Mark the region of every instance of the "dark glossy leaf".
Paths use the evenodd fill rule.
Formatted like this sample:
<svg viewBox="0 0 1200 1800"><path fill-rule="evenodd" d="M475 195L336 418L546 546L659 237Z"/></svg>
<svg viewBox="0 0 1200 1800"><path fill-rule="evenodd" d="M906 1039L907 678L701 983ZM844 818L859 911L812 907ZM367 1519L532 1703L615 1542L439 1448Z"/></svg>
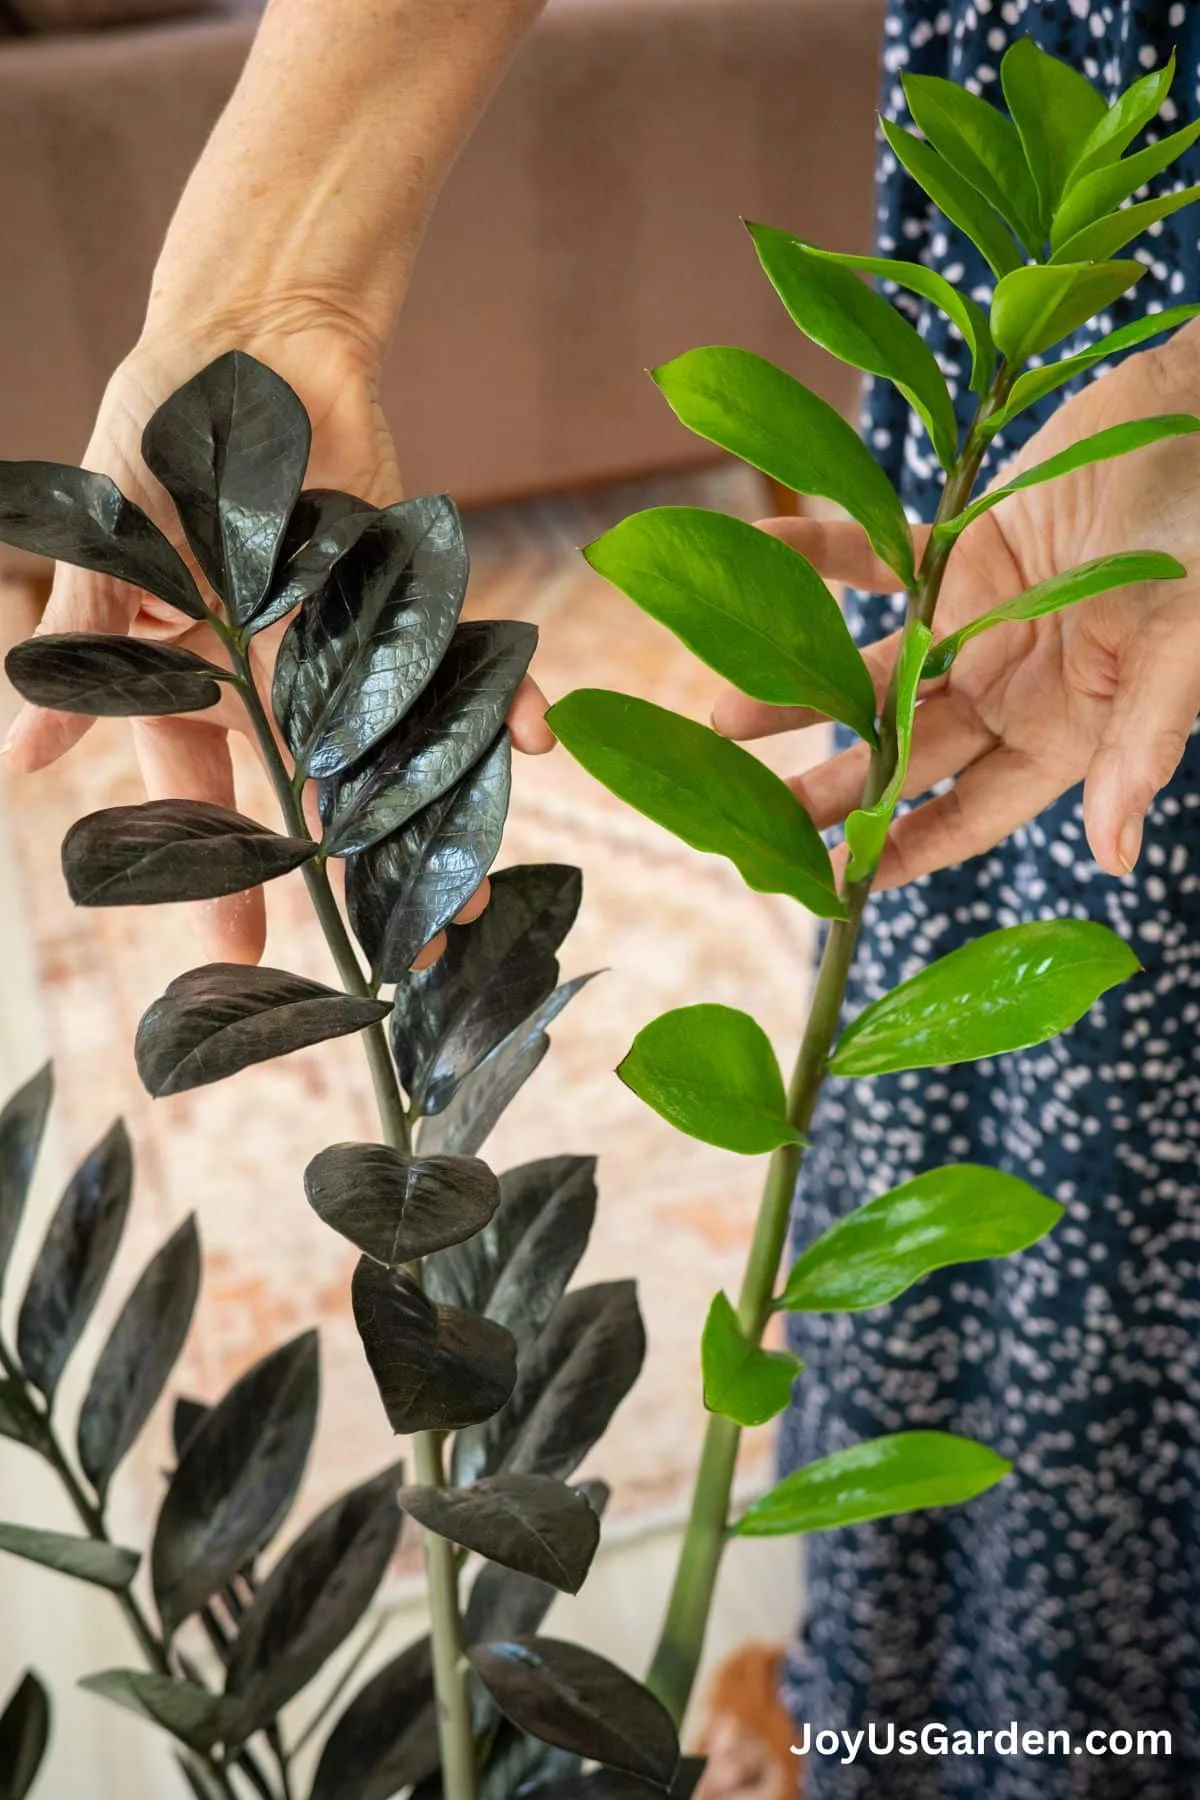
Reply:
<svg viewBox="0 0 1200 1800"><path fill-rule="evenodd" d="M490 1418L510 1398L516 1377L515 1346L510 1334L492 1322L430 1301L408 1275L387 1269L365 1256L357 1265L351 1288L355 1321L389 1421L397 1434L429 1430L455 1430Z"/></svg>
<svg viewBox="0 0 1200 1800"><path fill-rule="evenodd" d="M1052 260L1052 266L1061 263L1102 262L1140 236L1156 223L1195 203L1200 196L1200 183L1129 206L1084 228L1065 241Z"/></svg>
<svg viewBox="0 0 1200 1800"><path fill-rule="evenodd" d="M1138 261L1082 262L1034 265L1011 272L997 283L991 310L991 325L997 346L1011 362L1017 365L1033 354L1043 352L1103 310L1138 281L1145 272L1145 266Z"/></svg>
<svg viewBox="0 0 1200 1800"><path fill-rule="evenodd" d="M150 1261L121 1312L99 1358L79 1416L77 1439L80 1466L102 1499L116 1469L144 1426L182 1349L190 1324L200 1283L200 1245L194 1216L188 1218Z"/></svg>
<svg viewBox="0 0 1200 1800"><path fill-rule="evenodd" d="M433 676L450 641L465 592L469 564L457 511L448 497L435 495L398 503L382 512L333 565L326 583L301 606L283 637L276 663L272 695L275 714L300 771L314 777L329 777L349 767L394 729Z"/></svg>
<svg viewBox="0 0 1200 1800"><path fill-rule="evenodd" d="M191 1749L205 1752L221 1739L233 1712L225 1699L192 1682L173 1678L154 1672L126 1669L113 1669L82 1678L79 1685L86 1690L108 1699L162 1728Z"/></svg>
<svg viewBox="0 0 1200 1800"><path fill-rule="evenodd" d="M741 691L770 704L810 706L874 741L875 699L872 681L831 590L802 555L776 538L736 518L694 507L664 506L634 514L584 549L590 564Z"/></svg>
<svg viewBox="0 0 1200 1800"><path fill-rule="evenodd" d="M1102 96L1080 72L1067 63L1044 52L1028 34L1011 44L1000 61L1000 75L1005 101L1018 132L1040 199L1038 224L1044 238L1066 184L1092 134L1108 110Z"/></svg>
<svg viewBox="0 0 1200 1800"><path fill-rule="evenodd" d="M141 444L144 461L172 497L198 565L238 626L252 618L267 594L283 535L303 480L311 436L308 416L298 396L278 374L241 350L232 350L216 358L161 404L146 424Z"/></svg>
<svg viewBox="0 0 1200 1800"><path fill-rule="evenodd" d="M468 1653L474 1669L499 1707L515 1725L546 1742L667 1788L678 1762L679 1748L675 1729L665 1709L643 1686L605 1659L576 1645L549 1638L532 1637L473 1647Z"/></svg>
<svg viewBox="0 0 1200 1800"><path fill-rule="evenodd" d="M1131 583L1179 578L1187 572L1174 558L1158 552L1128 552L1098 559L1052 577L999 606L977 616L958 631L949 634L928 652L921 679L941 675L951 666L965 642L996 625L1033 619L1053 613L1077 602Z"/></svg>
<svg viewBox="0 0 1200 1800"><path fill-rule="evenodd" d="M1018 1178L998 1170L967 1163L927 1171L839 1219L812 1243L793 1267L775 1309L790 1311L843 1311L873 1307L889 1301L934 1270L954 1264L1011 1255L1039 1240L1059 1221L1065 1209Z"/></svg>
<svg viewBox="0 0 1200 1800"><path fill-rule="evenodd" d="M1166 309L1162 313L1151 314L1109 333L1087 348L1074 355L1026 372L1019 376L1003 409L988 421L988 433L996 432L1039 399L1083 373L1098 363L1177 328L1200 314L1200 304Z"/></svg>
<svg viewBox="0 0 1200 1800"><path fill-rule="evenodd" d="M0 462L0 541L128 583L158 597L193 619L204 618L204 605L188 569L164 535L138 506L124 497L108 476L48 461Z"/></svg>
<svg viewBox="0 0 1200 1800"><path fill-rule="evenodd" d="M423 1112L437 1111L446 1105L457 1084L554 989L559 968L554 954L574 920L581 898L581 876L576 868L552 865L519 865L493 874L489 905L475 922L448 930L445 954L428 969L410 975L397 987L390 1030L393 1053L402 1083Z"/></svg>
<svg viewBox="0 0 1200 1800"><path fill-rule="evenodd" d="M573 1594L582 1586L599 1542L599 1519L583 1493L545 1475L512 1474L489 1477L463 1488L410 1487L400 1495L402 1507L424 1527L494 1562Z"/></svg>
<svg viewBox="0 0 1200 1800"><path fill-rule="evenodd" d="M1056 256L1074 237L1112 212L1141 187L1163 171L1200 137L1200 121L1195 121L1179 131L1148 145L1142 150L1122 160L1110 163L1073 182L1056 211L1051 230L1051 244ZM1082 256L1064 256L1064 260L1085 260Z"/></svg>
<svg viewBox="0 0 1200 1800"><path fill-rule="evenodd" d="M490 1223L472 1237L426 1261L424 1272L425 1290L434 1301L482 1313L511 1331L520 1348L540 1331L560 1299L585 1250L596 1211L595 1158L562 1156L531 1162L504 1173L499 1180L499 1205Z"/></svg>
<svg viewBox="0 0 1200 1800"><path fill-rule="evenodd" d="M1028 1047L1049 1040L1082 1017L1099 996L1141 968L1131 948L1108 928L1094 921L1050 919L997 930L966 943L936 961L865 1009L845 1028L834 1051L831 1066L836 1075L868 1075L975 1060Z"/></svg>
<svg viewBox="0 0 1200 1800"><path fill-rule="evenodd" d="M315 488L302 491L293 507L278 553L270 590L245 630L250 636L279 621L324 585L334 564L354 545L380 511L362 499L336 490Z"/></svg>
<svg viewBox="0 0 1200 1800"><path fill-rule="evenodd" d="M268 1723L318 1673L362 1617L375 1594L398 1542L402 1519L394 1493L403 1476L398 1465L339 1498L316 1518L283 1556L259 1590L240 1623L226 1672L226 1695L242 1701L232 1733L239 1741Z"/></svg>
<svg viewBox="0 0 1200 1800"><path fill-rule="evenodd" d="M823 919L843 916L827 849L807 812L784 781L749 751L716 731L648 701L599 689L577 689L550 708L546 719L567 750L610 791L697 850L729 857L748 886L758 891L789 894Z"/></svg>
<svg viewBox="0 0 1200 1800"><path fill-rule="evenodd" d="M420 950L454 918L478 887L500 848L510 795L511 753L508 733L504 729L493 746L450 792L432 803L390 837L351 857L347 863L346 896L351 924L369 959L378 982L402 981Z"/></svg>
<svg viewBox="0 0 1200 1800"><path fill-rule="evenodd" d="M137 1571L140 1559L136 1552L107 1542L9 1523L0 1523L0 1551L7 1552L87 1583L115 1591L127 1589Z"/></svg>
<svg viewBox="0 0 1200 1800"><path fill-rule="evenodd" d="M790 1351L766 1351L744 1335L735 1310L723 1290L715 1295L704 1324L701 1349L705 1407L745 1427L762 1425L782 1412L790 1403L793 1384L803 1365Z"/></svg>
<svg viewBox="0 0 1200 1800"><path fill-rule="evenodd" d="M204 802L183 799L156 801L102 810L82 817L70 828L63 842L62 861L69 894L77 905L149 904L214 898L251 888L293 870L316 854L318 846L310 839L285 837L230 810Z"/></svg>
<svg viewBox="0 0 1200 1800"><path fill-rule="evenodd" d="M374 748L362 762L320 784L321 815L326 826L325 847L330 855L350 855L395 832L425 806L453 788L495 740L536 646L537 629L528 623L501 621L474 621L457 626L443 660L426 689L395 731Z"/></svg>
<svg viewBox="0 0 1200 1800"><path fill-rule="evenodd" d="M130 1202L132 1179L132 1151L124 1125L119 1121L90 1153L70 1180L54 1215L30 1277L18 1318L17 1344L20 1361L27 1378L48 1399L52 1399L64 1367L95 1307L120 1242Z"/></svg>
<svg viewBox="0 0 1200 1800"><path fill-rule="evenodd" d="M0 1291L23 1214L53 1094L52 1066L47 1064L10 1098L0 1113Z"/></svg>
<svg viewBox="0 0 1200 1800"><path fill-rule="evenodd" d="M2 1379L0 1383L0 1436L43 1452L46 1444L45 1430L41 1418L27 1397L23 1384L16 1379Z"/></svg>
<svg viewBox="0 0 1200 1800"><path fill-rule="evenodd" d="M39 1773L48 1743L50 1727L50 1702L45 1687L33 1671L25 1674L0 1714L0 1800L25 1800Z"/></svg>
<svg viewBox="0 0 1200 1800"><path fill-rule="evenodd" d="M180 1459L186 1446L204 1418L212 1409L206 1404L182 1396L176 1399L172 1411L172 1443L176 1461Z"/></svg>
<svg viewBox="0 0 1200 1800"><path fill-rule="evenodd" d="M464 1642L470 1643L530 1634L538 1630L559 1591L547 1582L519 1574L498 1564L488 1562L483 1565L472 1586L463 1619Z"/></svg>
<svg viewBox="0 0 1200 1800"><path fill-rule="evenodd" d="M949 470L957 458L958 432L953 402L932 351L916 331L884 297L859 280L855 272L812 252L809 246L784 231L753 223L747 225L763 268L794 322L804 334L849 365L892 382L923 422L940 463Z"/></svg>
<svg viewBox="0 0 1200 1800"><path fill-rule="evenodd" d="M1066 192L1092 171L1116 160L1145 126L1155 118L1168 94L1175 75L1176 57L1173 48L1165 65L1140 77L1116 99L1092 128L1068 179Z"/></svg>
<svg viewBox="0 0 1200 1800"><path fill-rule="evenodd" d="M638 1377L645 1354L645 1336L633 1281L613 1281L568 1292L558 1304L540 1335L522 1355L515 1387L507 1407L482 1425L459 1435L453 1449L454 1482L461 1485L492 1473L536 1473L567 1479L606 1430L612 1416Z"/></svg>
<svg viewBox="0 0 1200 1800"><path fill-rule="evenodd" d="M138 638L91 633L41 634L14 645L5 658L5 672L21 696L32 704L56 710L93 716L134 717L168 715L206 709L220 700L219 682L230 673L181 646Z"/></svg>
<svg viewBox="0 0 1200 1800"><path fill-rule="evenodd" d="M186 1617L200 1608L269 1542L287 1514L304 1472L316 1422L319 1384L317 1335L309 1331L256 1363L201 1420L186 1442L158 1516L151 1554L153 1585L165 1631L169 1637Z"/></svg>
<svg viewBox="0 0 1200 1800"><path fill-rule="evenodd" d="M896 764L882 795L868 806L856 808L847 815L845 837L850 854L846 870L846 881L855 882L873 873L881 855L895 810L901 796L908 771L919 686L927 670L927 659L933 635L927 627L915 621L905 630L895 677L894 726L897 743Z"/></svg>
<svg viewBox="0 0 1200 1800"><path fill-rule="evenodd" d="M1016 127L997 107L955 82L937 76L907 73L902 76L902 86L912 118L934 149L1005 219L1033 256L1039 254L1044 242L1039 195Z"/></svg>
<svg viewBox="0 0 1200 1800"><path fill-rule="evenodd" d="M775 1052L761 1027L747 1014L722 1005L704 1004L676 1009L660 1016L641 1030L617 1071L624 1084L680 1131L741 1154L760 1154L784 1144L805 1141L787 1117L787 1097Z"/></svg>
<svg viewBox="0 0 1200 1800"><path fill-rule="evenodd" d="M418 1783L437 1770L439 1759L436 1712L429 1640L422 1637L376 1674L347 1706L323 1747L309 1800L391 1800L400 1790Z"/></svg>
<svg viewBox="0 0 1200 1800"><path fill-rule="evenodd" d="M409 1263L481 1232L500 1205L501 1189L496 1177L483 1161L458 1157L414 1157L381 1145L345 1143L332 1146L318 1154L307 1166L304 1179L309 1204L325 1222L380 1263L393 1266Z"/></svg>
<svg viewBox="0 0 1200 1800"><path fill-rule="evenodd" d="M895 158L931 199L936 207L975 244L997 277L1021 266L1022 258L1015 242L999 217L959 171L921 138L884 117L879 124Z"/></svg>
<svg viewBox="0 0 1200 1800"><path fill-rule="evenodd" d="M478 1800L529 1800L538 1795L547 1796L559 1781L576 1779L582 1765L578 1756L540 1741L499 1717L486 1760L479 1777ZM484 1702L494 1720L498 1717L490 1699L484 1697ZM434 1795L412 1795L409 1800L434 1800Z"/></svg>
<svg viewBox="0 0 1200 1800"><path fill-rule="evenodd" d="M688 428L802 494L825 496L843 507L862 525L881 559L909 584L914 576L911 532L895 490L856 432L836 410L781 369L749 352L729 347L709 347L689 351L651 373L674 411Z"/></svg>
<svg viewBox="0 0 1200 1800"><path fill-rule="evenodd" d="M821 1459L789 1475L749 1508L733 1529L738 1536L779 1536L836 1528L909 1511L962 1503L987 1490L1011 1471L1012 1464L987 1447L968 1438L936 1431L911 1431L869 1440Z"/></svg>
<svg viewBox="0 0 1200 1800"><path fill-rule="evenodd" d="M540 1795L534 1790L530 1800L650 1800L660 1790L634 1777L603 1768L572 1779L556 1781ZM668 1800L691 1800L705 1767L705 1757L682 1757L668 1789Z"/></svg>
<svg viewBox="0 0 1200 1800"><path fill-rule="evenodd" d="M354 1033L387 1016L390 1003L341 993L288 972L234 964L210 964L178 976L142 1017L134 1044L137 1067L145 1087L157 1098L220 1080L247 1067L327 1039Z"/></svg>

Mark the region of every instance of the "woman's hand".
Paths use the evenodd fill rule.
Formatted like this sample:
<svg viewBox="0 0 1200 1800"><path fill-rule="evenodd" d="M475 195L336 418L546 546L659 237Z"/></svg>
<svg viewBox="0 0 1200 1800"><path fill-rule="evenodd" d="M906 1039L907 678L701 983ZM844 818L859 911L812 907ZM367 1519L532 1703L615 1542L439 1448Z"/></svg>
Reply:
<svg viewBox="0 0 1200 1800"><path fill-rule="evenodd" d="M1185 435L1016 493L972 523L951 553L935 619L938 637L1049 577L1095 557L1152 548L1174 555L1189 573L1182 579L1124 587L1032 622L997 626L967 643L945 677L922 686L905 798L917 797L951 776L955 785L895 821L878 872L877 886L889 888L986 852L1082 780L1087 839L1098 864L1113 875L1131 871L1139 855L1144 815L1177 768L1200 707L1200 439ZM1161 412L1200 411L1200 334L1190 325L1164 345L1129 358L1062 406L1005 472L1007 478L1105 427ZM897 578L876 559L856 525L777 518L763 527L797 547L829 578L874 591L897 591ZM860 800L869 752L860 743L792 784L822 829L841 821ZM811 713L765 706L727 689L713 711L716 728L732 738L751 738L814 722ZM897 645L895 634L865 651L881 698ZM918 556L928 532L917 530Z"/></svg>

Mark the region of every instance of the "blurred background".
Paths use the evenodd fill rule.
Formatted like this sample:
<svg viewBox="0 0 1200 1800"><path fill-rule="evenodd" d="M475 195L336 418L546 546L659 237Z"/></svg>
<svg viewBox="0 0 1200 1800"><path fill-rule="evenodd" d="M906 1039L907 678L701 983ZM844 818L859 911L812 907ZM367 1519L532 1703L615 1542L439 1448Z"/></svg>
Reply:
<svg viewBox="0 0 1200 1800"><path fill-rule="evenodd" d="M552 0L440 200L388 366L384 395L409 493L447 489L464 510L474 569L466 616L529 618L541 628L535 673L552 700L580 683L617 687L706 719L716 683L672 638L588 570L576 548L632 510L666 501L710 505L752 519L790 504L677 425L644 370L698 343L734 342L780 361L852 417L857 399L847 371L799 338L759 271L738 217L763 219L833 248L864 249L871 237L871 169L882 0ZM316 1321L323 1343L323 1423L292 1528L391 1455L391 1440L348 1313L353 1252L310 1214L299 1181L306 1160L330 1141L375 1136L368 1085L354 1041L325 1045L192 1095L151 1103L131 1058L137 1018L173 975L202 959L181 909L74 911L58 870L61 835L85 811L142 798L127 732L103 721L65 762L34 778L0 780L0 1073L6 1093L52 1055L59 1088L48 1148L8 1291L18 1293L63 1179L118 1113L130 1123L138 1166L134 1213L115 1276L74 1365L83 1372L149 1252L194 1208L206 1247L203 1295L175 1388L211 1400L265 1350ZM698 1362L699 1326L714 1290L737 1286L763 1169L681 1137L639 1104L612 1073L640 1025L667 1007L706 999L749 1009L790 1061L804 1017L811 937L798 908L746 890L726 863L700 858L622 807L559 754L519 765L501 862L562 859L584 869L584 910L561 955L565 975L604 969L553 1028L554 1048L488 1145L495 1167L567 1150L600 1155L599 1221L579 1280L637 1275L650 1343L646 1371L588 1466L614 1486L601 1558L582 1596L558 1604L549 1626L641 1668L661 1617L703 1423ZM254 29L254 10L196 0L0 0L0 207L7 253L0 293L0 458L80 459L107 375L135 339L158 245L178 193L236 77ZM0 1561L0 1697L31 1661L54 1683L59 1727L44 1790L54 1800L174 1793L163 1743L72 1684L82 1672L131 1660L112 1600L7 1558ZM748 1642L787 1636L799 1605L793 1543L733 1546L709 1644L709 1668ZM324 977L325 954L297 877L273 884L267 962ZM168 1455L164 1415L118 1480L112 1516L124 1542L145 1543ZM0 1441L2 1516L71 1529L72 1521L30 1455ZM46 592L46 568L0 550L3 649L33 628ZM420 1576L404 1551L384 1596L392 1616L381 1657L420 1629ZM747 1494L773 1479L770 1433L750 1433L738 1478ZM764 752L786 774L822 753L813 733ZM271 796L246 757L243 809L273 823Z"/></svg>

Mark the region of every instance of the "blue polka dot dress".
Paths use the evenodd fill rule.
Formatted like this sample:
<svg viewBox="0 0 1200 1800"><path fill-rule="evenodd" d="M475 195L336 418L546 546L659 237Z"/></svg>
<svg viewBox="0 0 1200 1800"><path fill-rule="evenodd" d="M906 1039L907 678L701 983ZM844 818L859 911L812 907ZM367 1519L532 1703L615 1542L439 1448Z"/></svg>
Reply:
<svg viewBox="0 0 1200 1800"><path fill-rule="evenodd" d="M1087 1731L1171 1731L1171 1753L1016 1755L807 1758L805 1800L1196 1800L1200 1790L1200 738L1194 733L1183 767L1149 814L1137 876L1114 881L1089 859L1076 790L995 852L874 901L848 1001L851 1013L962 941L997 927L1056 915L1098 918L1132 941L1146 973L1106 998L1063 1040L993 1063L827 1086L795 1212L797 1250L844 1213L929 1166L976 1159L1026 1178L1069 1209L1047 1241L1011 1260L974 1265L925 1280L892 1305L861 1314L793 1319L790 1339L808 1366L783 1431L782 1462L789 1469L864 1438L914 1426L955 1430L984 1440L1015 1461L1015 1476L972 1504L807 1539L804 1633L789 1662L788 1699L796 1720L817 1730L940 1722L962 1731L1067 1729L1080 1746ZM1109 98L1177 49L1180 75L1153 136L1200 116L1200 3L1000 0L892 0L884 50L884 110L906 124L900 71L941 74L998 98L998 60L1022 33L1083 70ZM927 262L986 303L990 272L883 151L880 169L879 252ZM1134 300L1116 304L1100 329L1200 295L1200 207L1170 218L1130 251L1150 266ZM915 518L930 518L937 496L930 445L888 385L878 382L868 396L865 433ZM970 404L962 343L934 309L901 292L893 298L938 353L965 422ZM857 595L853 623L865 642L899 623L899 601ZM1002 462L1066 395L1054 395L1016 423L992 454ZM1153 189L1200 180L1196 149ZM1091 326L1061 353L1090 341Z"/></svg>

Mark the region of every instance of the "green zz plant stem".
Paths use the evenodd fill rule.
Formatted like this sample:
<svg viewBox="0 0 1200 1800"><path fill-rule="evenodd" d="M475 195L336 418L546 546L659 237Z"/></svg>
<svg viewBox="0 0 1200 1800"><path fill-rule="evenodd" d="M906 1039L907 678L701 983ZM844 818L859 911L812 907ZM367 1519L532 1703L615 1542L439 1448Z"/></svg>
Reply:
<svg viewBox="0 0 1200 1800"><path fill-rule="evenodd" d="M1125 583L1182 576L1180 564L1151 550L1108 557L1062 574L935 642L938 592L958 536L977 515L1015 490L1200 426L1190 415L1144 419L1100 432L972 501L986 446L1004 423L1102 358L1146 341L1200 313L1192 304L1146 317L1055 363L1041 355L1135 285L1144 265L1112 255L1147 226L1198 196L1190 187L1129 207L1120 204L1200 136L1200 125L1124 156L1167 97L1174 65L1141 78L1109 108L1080 75L1024 38L1008 51L1000 68L1007 114L944 79L908 75L904 90L922 136L885 123L888 146L940 210L978 246L997 278L988 312L933 270L890 259L827 253L772 228L749 226L762 266L799 329L837 357L895 385L922 420L945 481L920 565L898 496L857 435L821 398L763 359L729 347L693 350L653 374L683 424L794 490L831 499L862 526L875 552L907 585L906 624L879 714L869 674L824 583L800 553L735 519L683 506L630 517L584 552L593 566L732 683L763 703L810 708L849 728L872 747L863 799L847 820L848 867L840 888L820 836L792 791L746 751L699 725L629 696L579 690L552 707L549 720L568 751L615 793L699 850L728 856L751 888L787 895L829 922L808 1018L789 1087L756 1021L727 1007L695 1005L661 1017L641 1031L619 1072L630 1087L680 1130L733 1151L772 1158L737 1304L718 1293L703 1328L702 1365L709 1420L684 1546L648 1685L681 1720L693 1685L722 1554L730 1535L799 1533L971 1498L1002 1478L1010 1466L987 1447L946 1433L906 1432L857 1445L798 1471L733 1519L730 1496L741 1429L765 1423L786 1407L799 1366L794 1356L762 1348L765 1327L777 1311L852 1309L881 1304L939 1266L1020 1251L1053 1227L1062 1209L1021 1181L971 1165L928 1172L867 1204L819 1237L777 1290L793 1195L819 1093L828 1075L863 1076L970 1060L1037 1044L1068 1026L1138 965L1127 945L1099 924L1056 919L995 932L941 959L839 1029L843 1000L874 876L905 777L921 681L944 673L969 637L1010 620L1032 619ZM967 344L977 405L964 435L942 372L923 338L860 274L879 276L939 307Z"/></svg>

